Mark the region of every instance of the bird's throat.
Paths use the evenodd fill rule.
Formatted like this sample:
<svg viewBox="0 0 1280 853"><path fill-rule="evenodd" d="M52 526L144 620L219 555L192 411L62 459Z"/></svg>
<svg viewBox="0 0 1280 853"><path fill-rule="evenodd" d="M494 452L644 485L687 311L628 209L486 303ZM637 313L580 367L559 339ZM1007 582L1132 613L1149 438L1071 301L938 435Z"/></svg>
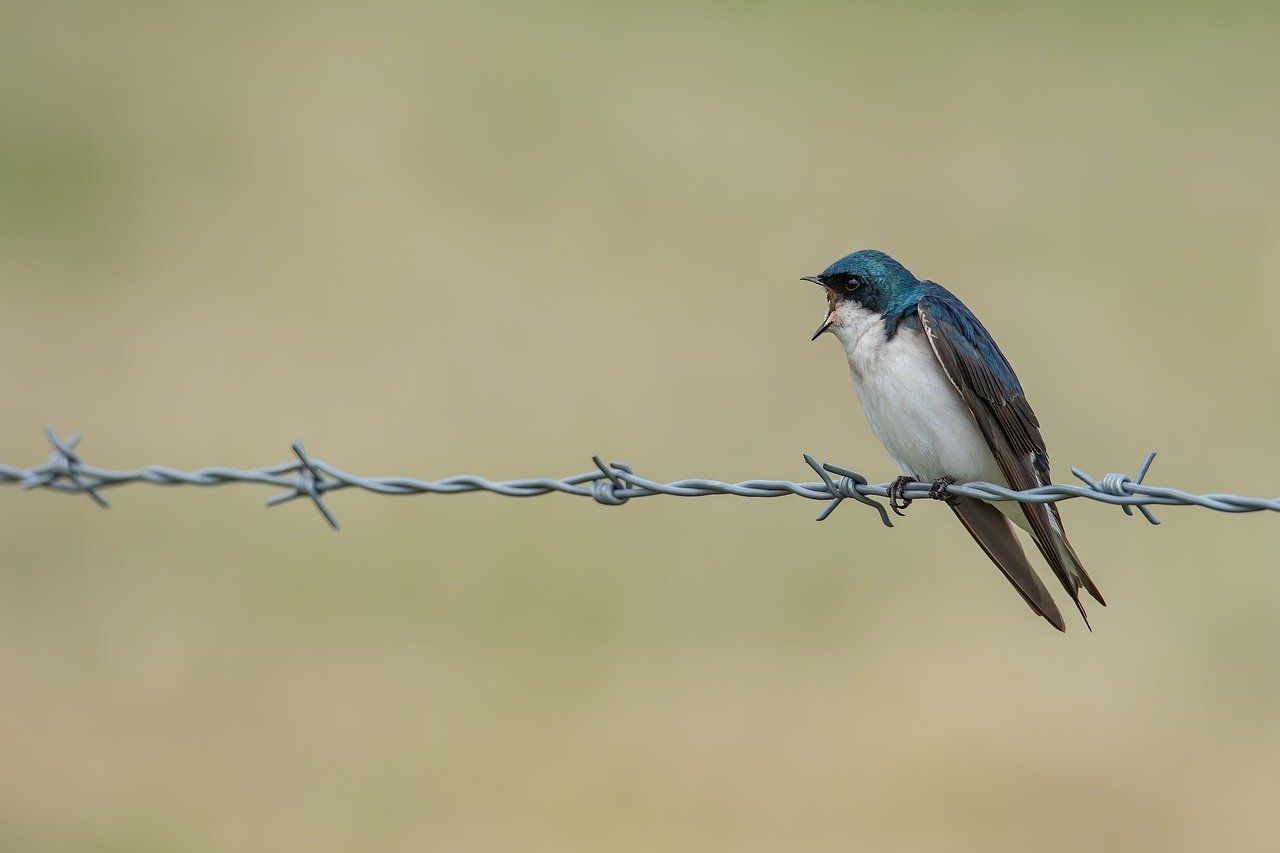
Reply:
<svg viewBox="0 0 1280 853"><path fill-rule="evenodd" d="M828 290L827 295L828 311L822 323L815 332L811 339L815 340L834 325L836 318L837 297L833 291Z"/></svg>

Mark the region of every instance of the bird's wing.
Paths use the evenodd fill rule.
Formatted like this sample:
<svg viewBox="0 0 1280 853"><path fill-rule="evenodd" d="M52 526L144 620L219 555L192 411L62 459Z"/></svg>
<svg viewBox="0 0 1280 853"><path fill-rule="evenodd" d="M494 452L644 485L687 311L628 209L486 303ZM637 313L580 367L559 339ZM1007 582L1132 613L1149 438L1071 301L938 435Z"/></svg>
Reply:
<svg viewBox="0 0 1280 853"><path fill-rule="evenodd" d="M1049 460L1037 419L1011 366L980 321L957 299L942 287L933 285L915 306L937 359L971 411L1011 488L1019 491L1050 483ZM1037 546L1088 623L1087 616L1079 599L1079 590L1083 585L1099 603L1106 604L1067 541L1059 512L1054 504L1021 503Z"/></svg>
<svg viewBox="0 0 1280 853"><path fill-rule="evenodd" d="M1007 518L993 506L980 500L963 498L951 506L953 511L974 539L1010 582L1032 609L1060 631L1066 631L1065 622L1050 594L1034 571L1020 545Z"/></svg>

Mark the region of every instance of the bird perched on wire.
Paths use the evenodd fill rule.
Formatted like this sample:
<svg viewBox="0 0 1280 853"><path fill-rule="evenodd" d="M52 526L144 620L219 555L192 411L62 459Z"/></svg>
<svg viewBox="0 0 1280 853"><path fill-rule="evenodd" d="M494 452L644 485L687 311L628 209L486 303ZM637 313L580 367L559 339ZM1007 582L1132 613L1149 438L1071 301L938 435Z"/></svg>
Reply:
<svg viewBox="0 0 1280 853"><path fill-rule="evenodd" d="M1032 568L1008 521L1027 531L1089 625L1079 592L1083 586L1099 604L1106 604L1067 539L1057 505L1004 502L996 504L947 494L947 485L983 480L1020 491L1051 483L1047 451L1037 419L1010 364L979 320L955 295L936 283L920 280L895 259L877 250L862 250L838 259L821 274L802 278L825 288L828 311L812 340L829 331L839 339L847 357L856 394L873 431L900 469L890 491L890 506L899 515L912 501L903 492L909 482L931 482L930 497L946 501L971 535L1034 611L1062 632L1066 625L1051 595Z"/></svg>

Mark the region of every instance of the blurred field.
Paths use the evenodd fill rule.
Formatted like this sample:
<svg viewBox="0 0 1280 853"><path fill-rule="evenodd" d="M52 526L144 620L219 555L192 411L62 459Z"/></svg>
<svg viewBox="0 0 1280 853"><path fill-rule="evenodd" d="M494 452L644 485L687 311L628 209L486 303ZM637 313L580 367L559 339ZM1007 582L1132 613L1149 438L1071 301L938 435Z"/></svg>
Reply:
<svg viewBox="0 0 1280 853"><path fill-rule="evenodd" d="M295 435L325 459L355 472L516 476L583 471L596 451L656 477L806 477L803 450L887 480L893 469L863 423L834 342L808 344L822 300L796 279L855 247L879 246L962 294L1002 341L1045 424L1058 469L1131 470L1149 448L1162 451L1150 479L1198 490L1276 493L1280 287L1280 61L1276 15L1266 7L1119 9L1096 3L1048 11L789 4L227 5L6 3L0 25L0 460L27 465L45 458L41 426L84 430L86 458L103 465L256 465L285 460ZM1260 850L1280 845L1280 525L1276 518L1166 509L1161 529L1092 503L1067 506L1073 540L1113 605L1063 638L1036 621L943 509L921 504L892 532L852 505L816 526L811 502L653 499L614 509L569 499L333 497L345 530L336 536L303 504L264 512L252 487L179 492L118 490L110 514L82 499L0 490L0 848L16 850Z"/></svg>

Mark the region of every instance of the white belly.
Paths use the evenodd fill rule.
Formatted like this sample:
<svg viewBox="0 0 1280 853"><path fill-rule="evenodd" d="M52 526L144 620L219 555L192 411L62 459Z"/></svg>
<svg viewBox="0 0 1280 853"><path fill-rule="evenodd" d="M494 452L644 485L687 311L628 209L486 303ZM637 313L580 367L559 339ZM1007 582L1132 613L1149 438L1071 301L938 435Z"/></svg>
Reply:
<svg viewBox="0 0 1280 853"><path fill-rule="evenodd" d="M1005 485L1005 479L965 403L944 373L924 334L901 326L893 339L886 339L883 319L868 315L860 328L850 328L841 336L848 358L854 387L869 425L903 473L924 481L949 476L961 483L979 480Z"/></svg>

